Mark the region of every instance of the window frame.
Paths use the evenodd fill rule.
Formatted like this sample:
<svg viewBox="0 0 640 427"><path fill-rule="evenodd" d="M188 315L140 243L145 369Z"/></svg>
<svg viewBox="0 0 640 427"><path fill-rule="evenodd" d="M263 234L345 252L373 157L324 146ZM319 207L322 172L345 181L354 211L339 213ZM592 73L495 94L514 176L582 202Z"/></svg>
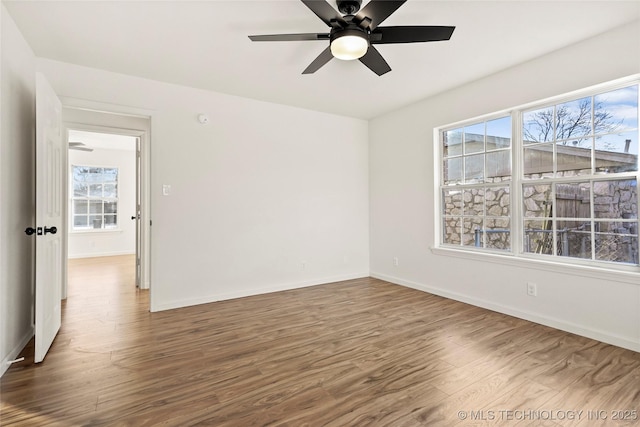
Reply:
<svg viewBox="0 0 640 427"><path fill-rule="evenodd" d="M119 186L120 176L120 168L115 166L79 164L70 164L69 167L69 229L71 234L88 233L108 233L121 231L120 222L120 190ZM75 196L74 187L74 169L79 167L84 168L115 169L116 173L115 189L116 197L93 197L89 196L85 197L79 197ZM74 208L76 200L87 200L88 202L92 200L100 200L103 204L103 211L99 215L102 217L101 228L94 228L89 226L82 228L76 228L74 219L76 215ZM113 227L105 228L105 224L104 217L105 217L104 206L104 202L116 202L116 207L115 212L106 214L115 216L115 224ZM106 181L100 181L102 185ZM89 211L87 215L92 215Z"/></svg>
<svg viewBox="0 0 640 427"><path fill-rule="evenodd" d="M443 192L445 188L454 189L458 188L462 191L469 190L505 187L509 187L509 195L512 191L514 158L513 153L513 119L510 111L503 111L485 116L464 121L445 128L441 128L437 138L438 142L439 152L438 158L440 169L436 177L438 189L436 193L439 204L442 206L443 196ZM475 125L505 118L510 116L512 123L512 129L510 140L509 148L505 149L503 148L491 150L487 150L486 131L485 125L485 134L484 147L483 151L472 152L468 155L475 156L481 154L485 154L482 181L464 182L455 183L452 185L444 185L442 171L444 167L444 146L441 136L446 131L460 128L464 128L468 125ZM487 154L504 152L509 151L511 163L510 178L504 181L492 182L486 182L486 175L487 169L486 156ZM511 250L494 249L483 247L477 247L463 244L464 236L461 235L460 245L448 245L440 241L438 242L449 247L458 247L470 250L489 251L494 251L498 253L507 253ZM464 211L457 217L462 221L471 218L482 218L483 224L488 218L496 220L505 216L487 215L487 211L484 207L481 215L465 215ZM465 160L467 156L465 150L464 131L461 146L461 154L453 158L462 158L462 176L464 179L465 171ZM438 212L440 222L446 216L440 209ZM512 224L513 220L511 211L512 207L510 203L509 223ZM439 238L443 237L441 222L440 225ZM510 236L510 248L514 244ZM483 241L486 237L486 233L483 233Z"/></svg>
<svg viewBox="0 0 640 427"><path fill-rule="evenodd" d="M640 265L554 255L537 254L524 251L524 227L525 223L522 192L523 184L543 181L539 180L524 179L523 118L525 112L565 103L635 85L640 85L640 74L604 83L510 108L433 128L434 178L434 223L434 244L431 249L433 253L452 256L513 264L520 266L550 268L573 274L583 274L589 276L595 272L603 272L609 280L612 272L621 281L628 282L631 276L637 283L637 274L640 270ZM445 186L443 177L444 159L443 135L446 131L506 116L511 115L511 143L512 167L511 180L507 182L511 187L510 231L511 239L510 250L494 250L490 248L444 244L443 223L445 216L442 205L444 190L454 188L458 186ZM586 182L614 180L633 179L640 184L640 164L637 171L597 175L593 169L591 174L581 176L545 178L543 182L551 184L554 189L557 182ZM593 204L591 210L591 221L599 221L593 215ZM557 219L554 214L554 231ZM640 224L640 220L636 220L636 224ZM556 161L554 156L554 170Z"/></svg>

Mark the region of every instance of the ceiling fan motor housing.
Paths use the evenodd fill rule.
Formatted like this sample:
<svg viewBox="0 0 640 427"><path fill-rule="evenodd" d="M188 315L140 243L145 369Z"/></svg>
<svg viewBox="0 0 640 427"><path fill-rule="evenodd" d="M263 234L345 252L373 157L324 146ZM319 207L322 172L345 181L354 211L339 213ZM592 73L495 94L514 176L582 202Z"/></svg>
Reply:
<svg viewBox="0 0 640 427"><path fill-rule="evenodd" d="M330 42L332 42L336 39L343 36L357 36L366 40L369 42L369 34L357 25L350 22L346 28L335 29L335 28L330 31Z"/></svg>
<svg viewBox="0 0 640 427"><path fill-rule="evenodd" d="M363 0L337 0L336 2L339 10L342 14L347 15L353 15L357 13L360 9L361 4Z"/></svg>

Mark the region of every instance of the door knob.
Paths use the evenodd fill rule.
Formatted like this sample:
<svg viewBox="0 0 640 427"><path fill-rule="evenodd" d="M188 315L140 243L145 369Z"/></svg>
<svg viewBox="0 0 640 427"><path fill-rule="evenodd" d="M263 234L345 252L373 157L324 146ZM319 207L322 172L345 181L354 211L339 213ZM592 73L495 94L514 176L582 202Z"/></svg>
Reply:
<svg viewBox="0 0 640 427"><path fill-rule="evenodd" d="M56 234L57 232L57 227L53 226L51 227L46 227L45 225L44 230L44 234L46 235L47 233Z"/></svg>
<svg viewBox="0 0 640 427"><path fill-rule="evenodd" d="M36 230L35 229L31 227L27 227L25 231L26 234L30 236L34 234L35 234Z"/></svg>
<svg viewBox="0 0 640 427"><path fill-rule="evenodd" d="M131 220L134 220L138 217L135 216L131 216Z"/></svg>

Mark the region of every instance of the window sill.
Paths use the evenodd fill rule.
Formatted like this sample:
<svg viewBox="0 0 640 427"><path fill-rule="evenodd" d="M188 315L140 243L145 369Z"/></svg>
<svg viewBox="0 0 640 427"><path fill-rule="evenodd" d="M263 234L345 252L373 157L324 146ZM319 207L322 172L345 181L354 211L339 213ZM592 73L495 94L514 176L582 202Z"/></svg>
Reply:
<svg viewBox="0 0 640 427"><path fill-rule="evenodd" d="M122 229L118 228L116 229L98 229L76 230L72 230L68 233L72 235L91 234L113 234L122 233L125 231Z"/></svg>
<svg viewBox="0 0 640 427"><path fill-rule="evenodd" d="M521 255L517 257L511 254L489 253L474 251L461 250L453 248L443 247L431 247L430 249L433 254L443 256L448 256L484 262L489 262L523 268L536 269L549 272L549 271L576 276L580 276L624 283L640 285L640 267L634 266L620 266L620 269L611 269L599 266L592 266L562 263L553 261L540 259L534 256Z"/></svg>

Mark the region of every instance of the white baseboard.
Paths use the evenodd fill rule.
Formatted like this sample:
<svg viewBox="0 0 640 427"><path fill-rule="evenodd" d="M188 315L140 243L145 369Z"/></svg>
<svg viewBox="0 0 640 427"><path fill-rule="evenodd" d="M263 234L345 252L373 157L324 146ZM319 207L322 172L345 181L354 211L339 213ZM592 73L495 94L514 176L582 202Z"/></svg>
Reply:
<svg viewBox="0 0 640 427"><path fill-rule="evenodd" d="M15 360L34 335L34 331L32 327L20 341L18 345L14 347L0 363L0 376L1 378L10 366L10 361Z"/></svg>
<svg viewBox="0 0 640 427"><path fill-rule="evenodd" d="M515 317L575 334L634 351L640 352L640 343L632 340L603 331L597 330L555 318L517 309L474 297L449 291L439 288L391 276L381 273L371 272L370 276L375 278L447 298Z"/></svg>
<svg viewBox="0 0 640 427"><path fill-rule="evenodd" d="M234 291L199 297L154 304L153 299L153 291L150 311L153 312L167 310L208 303L250 296L283 291L313 286L341 281L356 279L369 276L369 272L362 272L360 273L326 277L304 281L265 287L259 287L243 290Z"/></svg>
<svg viewBox="0 0 640 427"><path fill-rule="evenodd" d="M135 250L134 252L128 251L116 251L114 252L99 252L95 253L73 254L68 254L68 259L93 258L98 257L115 256L124 255L135 255Z"/></svg>

